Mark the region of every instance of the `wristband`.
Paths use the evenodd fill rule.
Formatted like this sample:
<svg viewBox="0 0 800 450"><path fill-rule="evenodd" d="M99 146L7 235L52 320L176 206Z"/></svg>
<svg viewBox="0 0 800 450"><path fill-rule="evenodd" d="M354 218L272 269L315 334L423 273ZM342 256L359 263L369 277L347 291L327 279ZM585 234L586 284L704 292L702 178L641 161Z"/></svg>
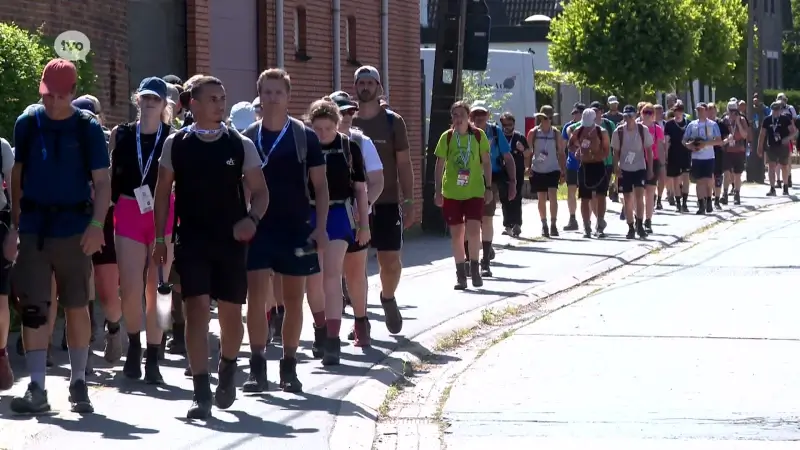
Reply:
<svg viewBox="0 0 800 450"><path fill-rule="evenodd" d="M157 237L156 239L155 237L155 242L158 243L165 243L165 238L163 237Z"/></svg>
<svg viewBox="0 0 800 450"><path fill-rule="evenodd" d="M413 204L413 200L411 199L405 199L403 203L406 204Z"/></svg>
<svg viewBox="0 0 800 450"><path fill-rule="evenodd" d="M369 231L370 229L370 227L368 226L360 226L359 229L359 231Z"/></svg>
<svg viewBox="0 0 800 450"><path fill-rule="evenodd" d="M104 224L103 223L96 220L91 220L90 223L91 226L94 226L100 229L102 229L104 228Z"/></svg>

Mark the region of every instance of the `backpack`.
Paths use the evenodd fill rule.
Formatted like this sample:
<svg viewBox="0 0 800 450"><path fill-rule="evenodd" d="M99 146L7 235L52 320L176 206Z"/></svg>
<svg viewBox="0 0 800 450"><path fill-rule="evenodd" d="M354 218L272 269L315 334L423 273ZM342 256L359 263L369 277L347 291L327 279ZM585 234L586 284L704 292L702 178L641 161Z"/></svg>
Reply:
<svg viewBox="0 0 800 450"><path fill-rule="evenodd" d="M294 140L298 161L304 166L304 184L306 187L306 197L310 200L310 194L308 186L308 170L307 163L308 145L307 141L306 128L305 124L301 121L289 116L290 125ZM260 156L263 150L258 147L258 134L261 129L262 120L260 120L250 126L241 134L249 138L255 144ZM236 132L237 136L240 133ZM228 129L235 131L231 128Z"/></svg>
<svg viewBox="0 0 800 450"><path fill-rule="evenodd" d="M40 121L36 114L44 113L44 107L31 108L28 112L28 116L33 118L27 134L19 137L15 136L15 149L16 153L15 160L23 162L23 172L21 176L20 185L24 182L24 173L27 166L26 162L30 156L31 148L35 141L43 139L42 131L40 128ZM79 115L77 127L77 139L86 172L88 182L92 182L90 156L89 132L91 123L94 118L91 114L83 110L78 110ZM55 146L52 150L55 158L59 157L55 154L59 146Z"/></svg>
<svg viewBox="0 0 800 450"><path fill-rule="evenodd" d="M470 125L468 128L468 133L470 133L474 135L478 144L480 144L481 140L481 134L477 128L473 127ZM447 130L447 136L446 141L449 149L449 147L450 143L452 139L454 131L454 129L450 128L452 129Z"/></svg>
<svg viewBox="0 0 800 450"><path fill-rule="evenodd" d="M644 130L644 125L637 123L638 132L641 139L642 147L645 151L645 137L644 133L645 131L649 133L649 130ZM620 152L623 147L625 133L621 131L619 134L620 146ZM618 128L623 128L624 130L625 125L622 125Z"/></svg>

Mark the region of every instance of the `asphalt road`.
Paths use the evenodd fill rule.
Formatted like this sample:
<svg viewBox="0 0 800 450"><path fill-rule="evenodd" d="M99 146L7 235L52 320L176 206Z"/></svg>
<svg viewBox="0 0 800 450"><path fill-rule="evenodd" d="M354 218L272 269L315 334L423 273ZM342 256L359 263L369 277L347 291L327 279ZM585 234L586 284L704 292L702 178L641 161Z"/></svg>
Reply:
<svg viewBox="0 0 800 450"><path fill-rule="evenodd" d="M797 382L800 347L800 303L796 300L800 266L796 249L800 239L800 205L794 204L741 221L723 232L697 235L693 240L695 246L601 287L598 293L533 323L487 351L457 381L443 410L443 418L449 425L443 439L448 448L463 450L475 448L614 449L768 449L800 448L800 408L800 389Z"/></svg>

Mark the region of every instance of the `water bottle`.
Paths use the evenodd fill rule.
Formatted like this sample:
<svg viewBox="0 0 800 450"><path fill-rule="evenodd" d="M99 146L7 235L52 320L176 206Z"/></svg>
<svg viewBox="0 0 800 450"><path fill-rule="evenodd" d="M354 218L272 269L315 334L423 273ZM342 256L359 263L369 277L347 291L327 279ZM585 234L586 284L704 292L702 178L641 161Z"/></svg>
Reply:
<svg viewBox="0 0 800 450"><path fill-rule="evenodd" d="M159 327L164 331L170 330L172 323L171 317L172 307L172 286L164 282L163 270L163 266L159 265L157 269L158 273L157 302L156 306L157 320Z"/></svg>

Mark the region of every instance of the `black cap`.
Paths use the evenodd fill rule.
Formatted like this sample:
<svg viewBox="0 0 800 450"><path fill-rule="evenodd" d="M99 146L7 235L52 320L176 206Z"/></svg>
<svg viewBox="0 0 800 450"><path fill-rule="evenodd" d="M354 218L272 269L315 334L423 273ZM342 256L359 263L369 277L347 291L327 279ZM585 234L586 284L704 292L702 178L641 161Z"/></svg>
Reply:
<svg viewBox="0 0 800 450"><path fill-rule="evenodd" d="M586 109L586 105L582 103L578 102L574 104L573 108L579 112L581 112L581 113Z"/></svg>
<svg viewBox="0 0 800 450"><path fill-rule="evenodd" d="M636 108L632 105L625 105L623 109L623 114L636 114Z"/></svg>
<svg viewBox="0 0 800 450"><path fill-rule="evenodd" d="M173 84L181 86L185 83L182 79L175 75L169 74L171 75L167 75L162 78L166 83Z"/></svg>
<svg viewBox="0 0 800 450"><path fill-rule="evenodd" d="M338 91L331 94L331 100L339 107L340 111L343 111L353 109L358 109L358 106L352 101L350 95L343 91Z"/></svg>
<svg viewBox="0 0 800 450"><path fill-rule="evenodd" d="M594 101L590 104L590 108L595 109L601 109L602 111L603 107L602 104L598 101Z"/></svg>

